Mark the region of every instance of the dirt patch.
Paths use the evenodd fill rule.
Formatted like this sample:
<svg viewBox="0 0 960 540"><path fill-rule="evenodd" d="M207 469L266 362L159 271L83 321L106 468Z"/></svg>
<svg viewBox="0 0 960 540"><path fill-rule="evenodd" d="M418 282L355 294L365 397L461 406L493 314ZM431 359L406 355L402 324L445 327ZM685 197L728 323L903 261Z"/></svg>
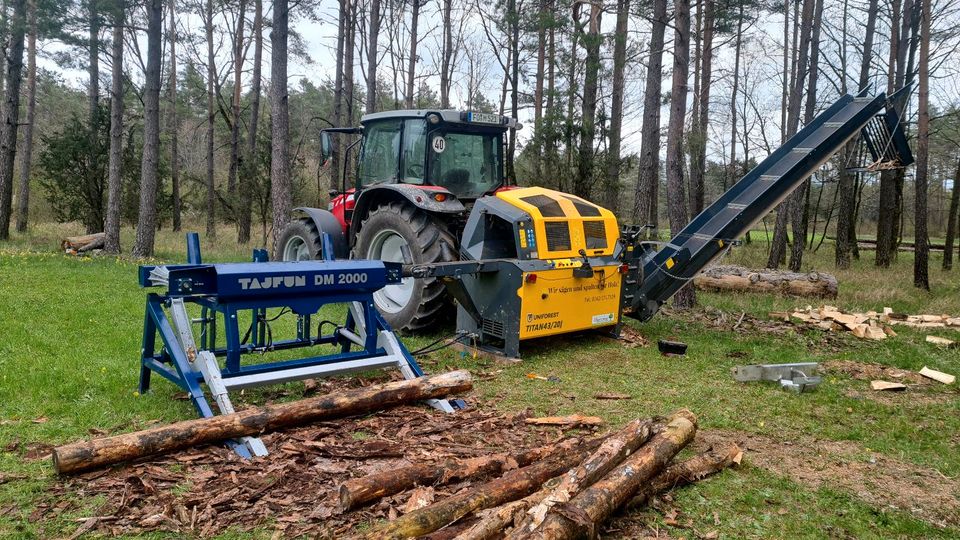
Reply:
<svg viewBox="0 0 960 540"><path fill-rule="evenodd" d="M743 448L746 462L790 478L799 483L813 488L826 487L844 490L878 508L891 508L907 512L924 521L942 527L960 525L960 479L947 477L934 469L925 468L871 452L853 442L821 440L806 437L792 441L779 441L763 436L737 431L710 430L697 435L702 444L718 444L733 441Z"/></svg>
<svg viewBox="0 0 960 540"><path fill-rule="evenodd" d="M854 379L868 381L879 379L902 383L908 386L913 385L923 386L933 384L933 381L922 376L915 372L884 365L845 360L832 360L821 363L821 372L833 373L846 375Z"/></svg>
<svg viewBox="0 0 960 540"><path fill-rule="evenodd" d="M53 536L54 530L43 530L44 522L53 522L59 515L76 515L84 501L99 495L106 501L98 509L83 509L83 514L97 516L80 523L76 531L112 535L137 534L149 531L168 531L183 536L210 537L230 527L242 530L265 529L283 537L338 538L359 526L400 515L411 496L408 491L348 513L337 512L337 488L344 480L417 462L470 457L532 447L553 442L565 436L558 430L524 426L525 414L506 416L491 410L473 409L450 415L422 406L404 406L369 416L315 424L261 437L271 454L263 458L243 460L221 446L203 447L107 470L102 470L56 481L29 518L41 524L41 536ZM467 482L434 487L437 500L471 484Z"/></svg>

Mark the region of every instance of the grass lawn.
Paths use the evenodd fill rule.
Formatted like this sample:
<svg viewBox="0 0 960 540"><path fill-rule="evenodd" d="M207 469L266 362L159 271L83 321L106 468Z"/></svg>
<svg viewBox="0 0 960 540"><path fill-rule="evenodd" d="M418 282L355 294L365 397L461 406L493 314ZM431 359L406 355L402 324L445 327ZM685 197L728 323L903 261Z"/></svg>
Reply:
<svg viewBox="0 0 960 540"><path fill-rule="evenodd" d="M928 333L959 339L957 330L920 331L897 326L898 336L879 342L860 341L850 336L829 337L818 330L775 332L766 328L767 313L817 302L767 296L700 294L700 307L693 313L662 313L647 324L629 324L651 341L672 337L690 344L686 357L660 357L655 346L634 348L594 335L569 336L525 346L523 364L502 366L443 349L423 362L427 372L457 367L486 372L501 370L493 379L479 381L472 400L508 412L530 408L537 414L585 412L602 416L614 427L634 418L666 413L685 406L698 415L703 434L748 440L744 466L673 494L681 529L665 524L663 513L646 509L620 518L622 522L641 519L673 536L693 537L714 530L722 537L960 537L960 519L898 504L915 488L922 501L960 500L960 397L955 386L919 385L903 394L875 397L868 382L841 370L830 370L818 391L796 395L771 385L733 383L729 370L736 364L839 360L917 370L925 365L960 375L960 349L944 350L923 342ZM52 521L31 513L55 478L48 460L30 459L46 447L83 438L94 430L129 431L157 420L168 422L195 416L189 401L174 399L177 389L158 378L151 393L139 397L136 390L144 295L136 283L137 262L121 257L67 257L57 253L57 241L72 227L50 225L0 246L0 537L21 538L69 536L78 523L64 517ZM837 272L841 297L833 303L847 310L878 310L887 305L898 312L960 315L960 268L949 274L940 270L940 253L931 257L931 294L912 287L912 253L901 253L893 269L874 269L873 252L865 251L851 270ZM250 246L235 246L233 231L224 228L218 245L204 245L207 260L248 260ZM755 241L732 252L723 262L760 267L765 260L766 243ZM161 230L157 259L170 262L183 261L183 237ZM828 240L818 252L806 255L806 269L833 270L833 252ZM404 338L411 350L453 330L444 328L435 335ZM600 401L591 397L600 391L631 394L631 401ZM559 377L559 383L527 379L530 372ZM752 317L746 328L732 329L742 312ZM911 473L931 475L906 486ZM90 516L98 501L85 501L88 513L72 517ZM791 469L807 466L812 474L791 474ZM782 454L779 467L771 449L776 444ZM258 402L263 396L249 393L245 402ZM754 445L769 451L750 455ZM870 480L858 487L857 478Z"/></svg>

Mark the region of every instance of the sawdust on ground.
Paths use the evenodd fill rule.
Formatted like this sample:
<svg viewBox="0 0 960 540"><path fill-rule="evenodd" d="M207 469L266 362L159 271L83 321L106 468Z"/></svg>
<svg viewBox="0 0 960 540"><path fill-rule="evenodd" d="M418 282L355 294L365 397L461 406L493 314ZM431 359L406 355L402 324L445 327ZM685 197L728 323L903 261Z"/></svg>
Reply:
<svg viewBox="0 0 960 540"><path fill-rule="evenodd" d="M824 487L846 491L875 507L901 510L936 526L957 526L960 522L960 479L947 477L938 471L901 461L878 453L870 452L855 443L847 441L817 440L809 436L789 441L780 441L760 435L737 431L706 430L700 436L705 443L716 445L735 441L744 451L746 462L784 476L813 489Z"/></svg>

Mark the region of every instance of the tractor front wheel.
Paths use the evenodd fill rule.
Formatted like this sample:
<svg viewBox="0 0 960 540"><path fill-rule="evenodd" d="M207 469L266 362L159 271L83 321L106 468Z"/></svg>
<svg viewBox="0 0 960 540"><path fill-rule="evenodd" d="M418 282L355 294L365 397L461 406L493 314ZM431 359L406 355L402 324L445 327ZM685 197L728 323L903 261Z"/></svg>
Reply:
<svg viewBox="0 0 960 540"><path fill-rule="evenodd" d="M456 260L455 239L443 225L424 212L407 203L393 202L373 209L361 223L353 252L353 258L417 264L444 262ZM444 310L448 302L442 283L435 278L416 279L407 277L400 284L389 285L374 293L374 303L390 327L411 331L421 330L430 326ZM408 247L410 260L405 260L403 247Z"/></svg>
<svg viewBox="0 0 960 540"><path fill-rule="evenodd" d="M283 230L279 241L280 261L308 261L322 258L322 239L321 234L312 220L307 218L301 218L290 222Z"/></svg>

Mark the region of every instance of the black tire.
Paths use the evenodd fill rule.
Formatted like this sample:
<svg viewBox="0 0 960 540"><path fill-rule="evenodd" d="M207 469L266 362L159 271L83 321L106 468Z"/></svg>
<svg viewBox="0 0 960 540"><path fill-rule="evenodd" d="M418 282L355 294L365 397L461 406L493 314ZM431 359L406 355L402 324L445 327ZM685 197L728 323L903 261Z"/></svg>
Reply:
<svg viewBox="0 0 960 540"><path fill-rule="evenodd" d="M322 237L313 221L308 218L301 218L288 223L281 235L278 243L279 257L282 261L313 260L322 258ZM302 246L300 253L308 256L295 257L291 256L294 245Z"/></svg>
<svg viewBox="0 0 960 540"><path fill-rule="evenodd" d="M442 262L457 260L455 238L444 225L422 211L405 202L392 202L372 209L361 223L351 258L361 259L376 258L369 256L379 233L391 231L402 237L408 246L413 263L418 264ZM388 310L383 306L384 298L380 295L374 295L377 306L383 317L392 328L408 331L418 331L430 327L451 303L441 282L435 278L415 279L409 299L402 309L392 304Z"/></svg>

